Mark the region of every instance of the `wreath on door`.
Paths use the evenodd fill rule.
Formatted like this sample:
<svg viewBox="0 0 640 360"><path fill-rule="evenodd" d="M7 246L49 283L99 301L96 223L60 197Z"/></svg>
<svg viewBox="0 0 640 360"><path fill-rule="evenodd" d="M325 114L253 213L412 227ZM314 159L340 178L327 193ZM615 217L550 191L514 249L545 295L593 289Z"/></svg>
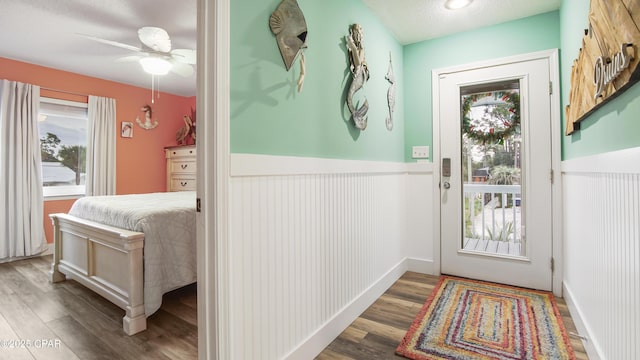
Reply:
<svg viewBox="0 0 640 360"><path fill-rule="evenodd" d="M462 108L463 117L462 130L468 138L484 144L503 144L505 140L518 132L520 124L520 101L518 92L509 91L503 92L476 94L467 96L463 99ZM489 96L494 96L504 101L509 116L498 119L493 119L483 118L472 121L471 116L471 108L476 101Z"/></svg>

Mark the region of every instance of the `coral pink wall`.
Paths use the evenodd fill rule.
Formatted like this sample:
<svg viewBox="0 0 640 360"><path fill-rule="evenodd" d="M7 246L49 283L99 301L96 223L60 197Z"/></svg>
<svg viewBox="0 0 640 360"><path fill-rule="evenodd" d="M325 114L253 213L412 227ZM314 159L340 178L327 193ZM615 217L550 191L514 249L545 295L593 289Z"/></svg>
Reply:
<svg viewBox="0 0 640 360"><path fill-rule="evenodd" d="M116 194L160 192L166 190L166 181L164 147L176 145L175 136L177 130L184 124L182 120L183 115L190 114L190 109L196 107L195 97L184 97L161 92L155 104L151 104L151 91L147 88L142 88L26 63L0 57L0 79L4 79L39 85L41 89L41 95L61 99L86 102L87 96L67 94L67 92L107 97L116 99L117 120L116 129L118 133L116 137ZM147 104L151 105L154 119L158 119L159 125L155 129L145 130L135 124L132 138L120 138L120 123L124 121L135 122L137 116L144 121L144 114L140 109ZM52 226L47 214L55 212L67 212L73 201L45 201L44 222L47 241L52 242ZM51 91L46 89L60 90Z"/></svg>
<svg viewBox="0 0 640 360"><path fill-rule="evenodd" d="M53 243L53 226L51 220L48 216L48 214L57 213L67 213L71 207L75 200L76 199L71 199L67 200L44 201L44 224L45 236L48 243Z"/></svg>

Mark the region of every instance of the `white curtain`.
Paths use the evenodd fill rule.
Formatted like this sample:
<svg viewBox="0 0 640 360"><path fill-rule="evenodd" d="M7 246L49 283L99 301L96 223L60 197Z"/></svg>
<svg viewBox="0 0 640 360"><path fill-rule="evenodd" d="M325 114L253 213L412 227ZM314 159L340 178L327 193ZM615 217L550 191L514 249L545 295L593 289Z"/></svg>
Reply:
<svg viewBox="0 0 640 360"><path fill-rule="evenodd" d="M15 258L34 255L44 251L46 242L43 229L43 200L40 146L38 128L38 119L40 90L38 86L0 79L0 262Z"/></svg>
<svg viewBox="0 0 640 360"><path fill-rule="evenodd" d="M99 195L111 195L115 194L116 186L116 170L115 166L116 148L116 103L115 99L93 96L89 96L88 101L88 125L89 131L87 143L86 178L86 196Z"/></svg>

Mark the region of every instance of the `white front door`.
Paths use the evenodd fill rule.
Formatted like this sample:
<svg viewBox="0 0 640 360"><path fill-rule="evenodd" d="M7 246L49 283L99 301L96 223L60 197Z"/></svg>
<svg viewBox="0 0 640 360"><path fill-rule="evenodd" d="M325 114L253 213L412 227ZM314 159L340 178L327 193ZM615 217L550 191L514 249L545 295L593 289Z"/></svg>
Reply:
<svg viewBox="0 0 640 360"><path fill-rule="evenodd" d="M543 290L552 290L552 232L551 139L550 63L548 58L538 58L496 65L439 73L437 86L439 107L438 114L439 129L441 272L453 275Z"/></svg>

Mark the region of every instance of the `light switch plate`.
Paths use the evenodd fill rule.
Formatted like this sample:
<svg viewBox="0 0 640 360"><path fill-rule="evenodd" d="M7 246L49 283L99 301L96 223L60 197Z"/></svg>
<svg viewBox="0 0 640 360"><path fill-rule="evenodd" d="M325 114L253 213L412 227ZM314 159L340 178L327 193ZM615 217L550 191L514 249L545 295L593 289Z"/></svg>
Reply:
<svg viewBox="0 0 640 360"><path fill-rule="evenodd" d="M412 149L412 158L417 159L429 159L429 146L413 146Z"/></svg>

